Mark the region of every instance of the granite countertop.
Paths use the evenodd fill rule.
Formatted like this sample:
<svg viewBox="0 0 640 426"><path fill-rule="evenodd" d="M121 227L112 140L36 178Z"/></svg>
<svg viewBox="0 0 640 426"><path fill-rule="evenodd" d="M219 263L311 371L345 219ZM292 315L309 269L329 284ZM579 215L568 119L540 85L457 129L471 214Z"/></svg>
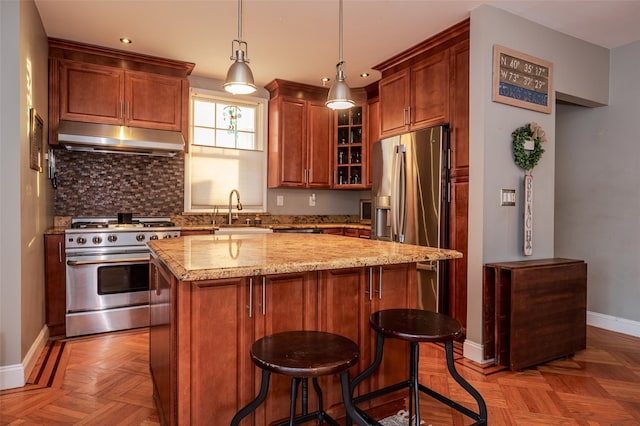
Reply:
<svg viewBox="0 0 640 426"><path fill-rule="evenodd" d="M183 281L193 281L322 270L431 261L462 257L461 253L454 250L441 249L380 241L322 234L304 234L275 233L271 234L204 235L152 241L148 243L149 247L167 266L176 277Z"/></svg>

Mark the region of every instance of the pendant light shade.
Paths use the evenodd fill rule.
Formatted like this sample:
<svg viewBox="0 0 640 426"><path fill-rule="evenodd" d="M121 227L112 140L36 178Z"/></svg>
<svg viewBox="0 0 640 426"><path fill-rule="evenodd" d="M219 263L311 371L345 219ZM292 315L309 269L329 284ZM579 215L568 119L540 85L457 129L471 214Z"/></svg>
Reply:
<svg viewBox="0 0 640 426"><path fill-rule="evenodd" d="M339 0L339 61L336 66L336 80L329 91L326 106L337 110L350 108L355 105L349 87L345 81L343 54L343 0Z"/></svg>
<svg viewBox="0 0 640 426"><path fill-rule="evenodd" d="M248 56L248 47L246 42L242 41L242 0L238 0L238 38L232 41L232 55L229 59L235 61L228 70L225 82L223 86L226 91L235 94L249 94L255 92L256 88L252 72L248 65L249 61Z"/></svg>

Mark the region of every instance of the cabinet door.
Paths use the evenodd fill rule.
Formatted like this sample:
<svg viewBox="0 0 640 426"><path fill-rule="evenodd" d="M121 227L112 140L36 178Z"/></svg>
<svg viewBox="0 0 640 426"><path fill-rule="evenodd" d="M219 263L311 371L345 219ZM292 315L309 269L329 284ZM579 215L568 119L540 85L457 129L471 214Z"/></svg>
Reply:
<svg viewBox="0 0 640 426"><path fill-rule="evenodd" d="M429 126L447 123L449 116L449 51L445 50L415 64L411 67L411 98L410 121L412 130Z"/></svg>
<svg viewBox="0 0 640 426"><path fill-rule="evenodd" d="M65 319L66 307L66 263L64 235L45 235L45 292L46 314L46 321L51 336L65 335L66 331Z"/></svg>
<svg viewBox="0 0 640 426"><path fill-rule="evenodd" d="M450 112L451 130L450 135L451 157L451 174L458 176L463 175L468 176L469 156L469 40L454 45L450 50Z"/></svg>
<svg viewBox="0 0 640 426"><path fill-rule="evenodd" d="M319 319L318 330L334 333L347 337L358 344L361 354L368 352L368 321L362 322L365 315L362 310L366 308L363 304L366 278L363 268L352 268L348 269L323 271L319 273L318 285L318 293ZM331 377L322 378L320 382L325 406L329 411L333 408L338 416L344 415L339 374ZM366 366L366 362L359 362L350 370L350 376L353 377L361 372ZM361 387L358 392L362 392Z"/></svg>
<svg viewBox="0 0 640 426"><path fill-rule="evenodd" d="M164 130L181 130L182 108L182 79L140 72L127 71L125 75L125 125Z"/></svg>
<svg viewBox="0 0 640 426"><path fill-rule="evenodd" d="M111 124L121 124L123 119L124 79L124 72L116 68L68 61L60 61L60 119Z"/></svg>
<svg viewBox="0 0 640 426"><path fill-rule="evenodd" d="M305 101L293 98L282 97L270 103L269 138L269 187L304 187L304 172L306 164L306 105Z"/></svg>
<svg viewBox="0 0 640 426"><path fill-rule="evenodd" d="M317 302L316 279L315 273L306 273L299 273L278 275L254 278L253 291L253 299L255 327L255 341L267 335L285 331L298 330L314 330L317 326ZM290 377L272 374L267 399L256 411L256 417L255 425L266 425L276 419L288 418L289 414L291 382ZM258 393L261 379L261 372L258 368L254 368L255 396ZM239 354L248 358L247 354Z"/></svg>
<svg viewBox="0 0 640 426"><path fill-rule="evenodd" d="M249 349L254 340L253 325L253 317L249 316L249 298L250 278L235 278L214 281L180 282L175 299L178 312L176 341L177 355L178 409L178 420L172 424L228 425L236 412L254 398L252 387L254 367L249 354ZM186 378L191 376L196 380L190 380ZM192 320L198 318L208 321Z"/></svg>
<svg viewBox="0 0 640 426"><path fill-rule="evenodd" d="M330 188L332 181L332 150L331 135L332 131L331 110L324 105L310 103L308 106L308 129L307 152L308 160L306 170L306 186L310 188Z"/></svg>
<svg viewBox="0 0 640 426"><path fill-rule="evenodd" d="M401 133L408 129L408 119L407 117L410 98L409 92L410 84L410 73L408 68L402 70L382 79L379 84L380 112L380 128L381 136L389 136Z"/></svg>
<svg viewBox="0 0 640 426"><path fill-rule="evenodd" d="M371 268L371 289L370 310L367 314L367 321L370 314L381 310L399 308L416 308L417 304L416 273L415 264L402 264L400 265L386 265L381 267ZM409 347L407 342L396 339L385 339L384 356L378 372L369 379L371 390L379 389L392 384L407 380L409 368ZM376 333L369 329L370 349L368 363L372 362L375 355ZM397 399L398 395L394 393L377 399L375 405L387 401ZM402 393L403 398L407 393Z"/></svg>

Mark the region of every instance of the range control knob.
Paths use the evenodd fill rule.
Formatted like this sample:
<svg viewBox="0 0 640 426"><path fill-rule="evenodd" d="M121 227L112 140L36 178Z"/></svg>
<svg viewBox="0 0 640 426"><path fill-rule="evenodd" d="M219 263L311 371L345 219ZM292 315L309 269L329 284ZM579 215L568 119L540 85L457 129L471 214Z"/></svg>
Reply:
<svg viewBox="0 0 640 426"><path fill-rule="evenodd" d="M112 235L108 235L107 240L112 243L116 242L117 240L117 235L116 235L110 234Z"/></svg>
<svg viewBox="0 0 640 426"><path fill-rule="evenodd" d="M101 236L94 236L92 239L93 244L98 245L103 241Z"/></svg>
<svg viewBox="0 0 640 426"><path fill-rule="evenodd" d="M140 242L144 241L146 237L145 236L144 234L138 234L136 235L136 239L139 243Z"/></svg>
<svg viewBox="0 0 640 426"><path fill-rule="evenodd" d="M150 238L150 240L157 240L158 238L158 236L156 235L151 235Z"/></svg>
<svg viewBox="0 0 640 426"><path fill-rule="evenodd" d="M171 235L167 234L165 234L161 237L164 239L172 238L171 237Z"/></svg>
<svg viewBox="0 0 640 426"><path fill-rule="evenodd" d="M76 240L77 244L82 245L86 244L87 241L85 237L81 236L78 236Z"/></svg>

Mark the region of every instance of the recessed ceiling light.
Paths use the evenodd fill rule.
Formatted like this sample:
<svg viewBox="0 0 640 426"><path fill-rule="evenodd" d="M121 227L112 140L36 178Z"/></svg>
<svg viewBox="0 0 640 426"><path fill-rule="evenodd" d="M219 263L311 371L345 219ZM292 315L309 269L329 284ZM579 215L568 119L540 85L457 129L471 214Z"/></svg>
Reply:
<svg viewBox="0 0 640 426"><path fill-rule="evenodd" d="M365 78L369 76L370 74L366 72L364 72L360 74L360 77Z"/></svg>
<svg viewBox="0 0 640 426"><path fill-rule="evenodd" d="M126 37L122 37L121 39L120 37L120 42L123 44L132 44L132 40Z"/></svg>

